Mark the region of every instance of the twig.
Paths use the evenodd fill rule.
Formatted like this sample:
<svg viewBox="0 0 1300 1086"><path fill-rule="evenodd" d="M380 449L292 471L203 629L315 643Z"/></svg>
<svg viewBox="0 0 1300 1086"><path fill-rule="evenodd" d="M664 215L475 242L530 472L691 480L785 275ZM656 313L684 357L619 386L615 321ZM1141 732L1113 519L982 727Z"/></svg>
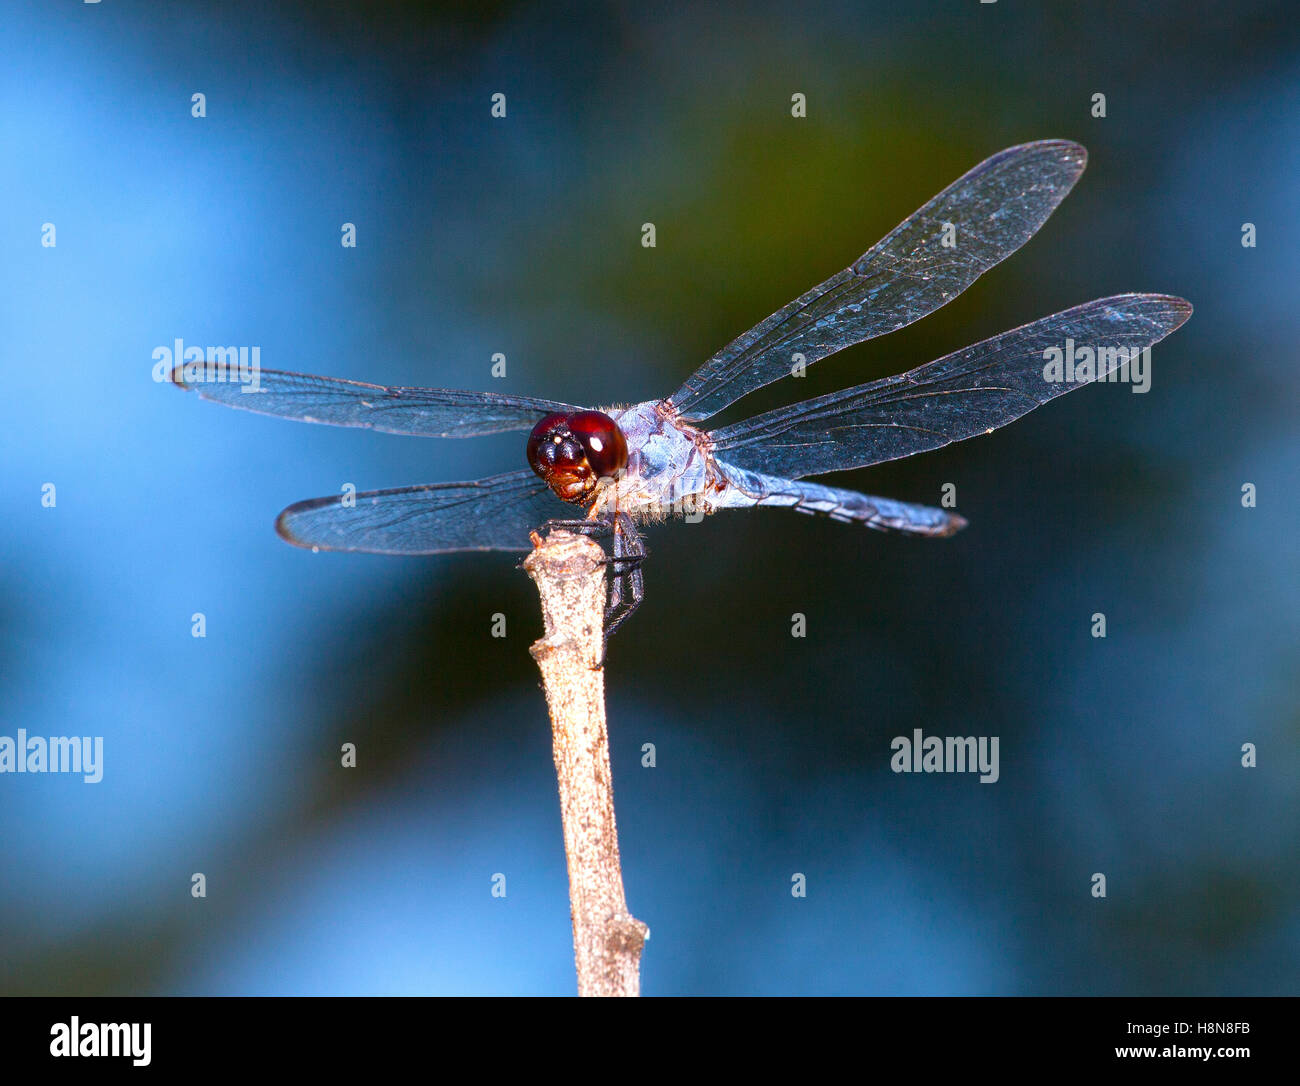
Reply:
<svg viewBox="0 0 1300 1086"><path fill-rule="evenodd" d="M579 995L639 995L639 957L649 929L628 913L622 879L614 811L605 713L602 656L606 582L603 550L593 541L565 530L554 530L544 539L533 533L534 549L522 564L539 589L546 634L530 648L541 672L551 719L567 861Z"/></svg>

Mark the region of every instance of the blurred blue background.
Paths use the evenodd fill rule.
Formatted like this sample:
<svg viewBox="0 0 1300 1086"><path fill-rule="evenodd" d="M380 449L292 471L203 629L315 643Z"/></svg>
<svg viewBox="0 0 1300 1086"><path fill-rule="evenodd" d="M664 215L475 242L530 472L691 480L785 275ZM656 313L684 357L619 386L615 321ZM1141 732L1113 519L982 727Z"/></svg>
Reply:
<svg viewBox="0 0 1300 1086"><path fill-rule="evenodd" d="M152 381L153 349L173 343L260 345L262 365L381 382L510 391L594 405L664 396L716 348L853 259L933 194L996 149L1038 137L1077 138L1092 156L1076 191L1027 247L933 317L747 399L739 415L888 374L1089 298L1132 289L1183 294L1197 312L1155 355L1152 392L1105 385L1068 396L994 436L838 480L870 492L930 503L952 481L971 528L946 543L899 539L771 510L650 528L646 604L611 644L607 690L627 901L653 931L642 962L646 994L1295 994L1300 988L1300 600L1297 589L1296 208L1300 195L1300 25L1285 0L1220 4L763 4L738 13L652 5L150 4L98 4L9 3L0 81L4 518L0 526L0 734L104 736L104 781L57 775L0 776L0 991L11 993L570 993L574 991L565 867L545 706L527 646L541 633L535 590L509 554L411 559L307 553L280 543L271 521L288 502L339 491L478 477L522 465L522 435L443 443L286 423L203 403ZM890 739L913 730L1001 736L1001 780L890 772ZM338 768L342 743L358 744L358 769ZM807 94L808 118L790 118L792 93ZM488 116L494 92L507 94L507 119ZM1091 873L1107 874L1107 899L1090 896ZM792 613L808 615L808 637L790 637ZM208 897L190 897L191 873L207 875ZM507 380L489 376L494 352L507 355ZM808 876L808 898L791 898L792 873ZM1258 745L1259 768L1240 767L1245 742Z"/></svg>

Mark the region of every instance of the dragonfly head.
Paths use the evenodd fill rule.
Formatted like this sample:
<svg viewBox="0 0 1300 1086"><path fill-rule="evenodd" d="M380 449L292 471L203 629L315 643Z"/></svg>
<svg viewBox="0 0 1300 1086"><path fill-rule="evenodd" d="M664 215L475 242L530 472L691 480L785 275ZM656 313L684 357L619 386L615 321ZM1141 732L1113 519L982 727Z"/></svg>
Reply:
<svg viewBox="0 0 1300 1086"><path fill-rule="evenodd" d="M534 427L527 444L527 462L563 501L583 505L593 494L601 478L613 478L626 467L628 455L625 436L611 417L603 412L590 410L567 414L552 414L545 417Z"/></svg>

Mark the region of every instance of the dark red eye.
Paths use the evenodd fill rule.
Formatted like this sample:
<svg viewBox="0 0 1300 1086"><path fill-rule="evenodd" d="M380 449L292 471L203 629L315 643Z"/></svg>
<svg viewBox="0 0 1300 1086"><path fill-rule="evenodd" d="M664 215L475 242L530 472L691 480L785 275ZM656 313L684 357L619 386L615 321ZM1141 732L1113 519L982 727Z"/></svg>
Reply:
<svg viewBox="0 0 1300 1086"><path fill-rule="evenodd" d="M582 411L570 415L554 414L546 416L534 428L527 443L527 459L533 470L565 501L581 503L594 491L599 478L615 476L627 464L627 448L624 436L611 416L595 411Z"/></svg>
<svg viewBox="0 0 1300 1086"><path fill-rule="evenodd" d="M558 449L552 439L557 436L562 439L568 436L567 423L569 416L561 414L550 414L541 419L533 429L528 440L526 454L528 463L539 476L546 477L555 464Z"/></svg>
<svg viewBox="0 0 1300 1086"><path fill-rule="evenodd" d="M599 411L584 411L575 414L569 418L569 430L582 442L588 462L599 478L615 477L627 464L627 448L624 435L611 417Z"/></svg>

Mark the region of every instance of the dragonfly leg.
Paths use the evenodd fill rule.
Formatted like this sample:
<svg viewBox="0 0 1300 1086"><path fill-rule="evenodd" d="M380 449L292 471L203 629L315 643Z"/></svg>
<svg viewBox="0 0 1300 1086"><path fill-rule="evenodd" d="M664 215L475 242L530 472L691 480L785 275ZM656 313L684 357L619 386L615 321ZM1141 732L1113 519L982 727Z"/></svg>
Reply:
<svg viewBox="0 0 1300 1086"><path fill-rule="evenodd" d="M642 602L644 594L642 564L646 554L643 541L630 516L625 513L617 513L613 523L613 551L609 599L605 616L605 637L606 641Z"/></svg>
<svg viewBox="0 0 1300 1086"><path fill-rule="evenodd" d="M546 530L555 529L560 529L573 532L590 538L603 539L613 531L613 525L609 519L569 519L559 518L547 520L541 527Z"/></svg>
<svg viewBox="0 0 1300 1086"><path fill-rule="evenodd" d="M644 543L630 515L618 512L611 517L593 520L581 519L551 519L542 526L546 529L565 529L597 540L612 536L612 555L606 557L610 579L604 619L604 641L607 646L608 639L643 601L643 578L641 566L646 554Z"/></svg>

